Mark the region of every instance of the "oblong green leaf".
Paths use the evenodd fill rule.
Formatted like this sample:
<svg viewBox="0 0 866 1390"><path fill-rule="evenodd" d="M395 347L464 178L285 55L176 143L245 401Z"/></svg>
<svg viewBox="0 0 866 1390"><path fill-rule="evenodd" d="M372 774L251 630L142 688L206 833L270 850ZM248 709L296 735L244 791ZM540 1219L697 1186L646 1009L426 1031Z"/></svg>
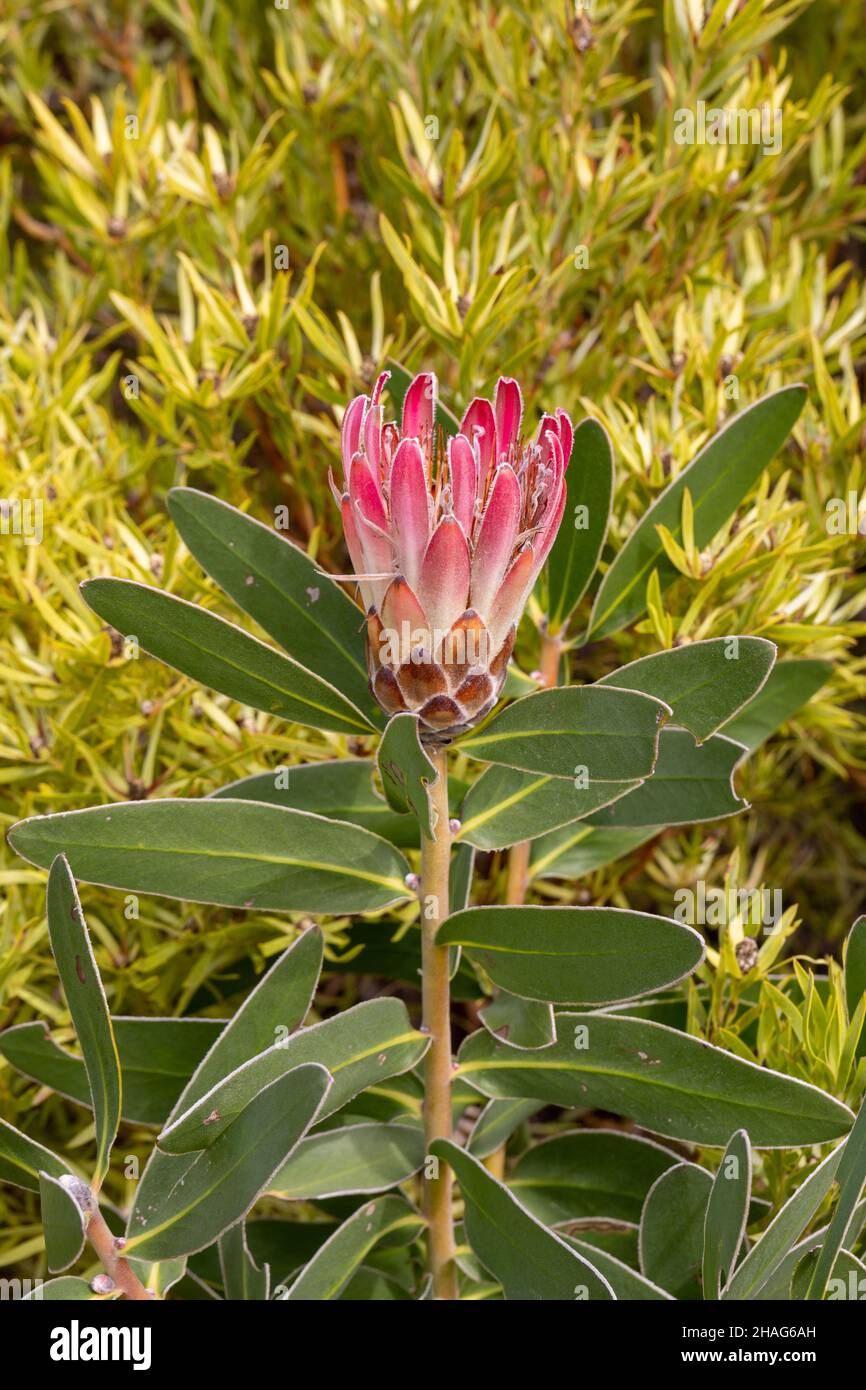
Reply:
<svg viewBox="0 0 866 1390"><path fill-rule="evenodd" d="M736 509L780 447L796 422L806 398L806 387L798 384L775 391L735 415L675 478L640 519L605 574L596 596L586 639L598 640L621 629L646 609L646 586L654 568L664 591L679 575L666 555L656 527L663 524L677 540L682 541L681 509L684 491L689 490L693 504L695 545L704 548Z"/></svg>
<svg viewBox="0 0 866 1390"><path fill-rule="evenodd" d="M61 1273L75 1263L81 1256L85 1242L85 1229L83 1212L62 1181L42 1171L39 1176L41 1204L41 1215L48 1268L51 1273Z"/></svg>
<svg viewBox="0 0 866 1390"><path fill-rule="evenodd" d="M704 956L704 942L699 932L666 918L617 908L519 906L472 907L447 918L437 933L438 944L459 944L474 962L481 966L496 985L522 997L546 1002L594 1004L619 1002L676 983L697 968Z"/></svg>
<svg viewBox="0 0 866 1390"><path fill-rule="evenodd" d="M215 1038L211 1047L195 1069L172 1111L172 1120L187 1110L225 1077L246 1062L255 1058L274 1043L288 1038L303 1022L310 1008L319 977L323 954L323 936L320 928L312 927L299 935L262 976L230 1020Z"/></svg>
<svg viewBox="0 0 866 1390"><path fill-rule="evenodd" d="M260 1093L296 1067L294 1053L289 1052L284 1043L278 1042L242 1064L222 1079L209 1091L162 1130L156 1140L161 1151L174 1155L194 1154L211 1147Z"/></svg>
<svg viewBox="0 0 866 1390"><path fill-rule="evenodd" d="M272 1083L278 1076L302 1064L315 1062L326 1067L334 1082L321 1108L321 1118L340 1108L370 1084L407 1071L416 1065L429 1046L429 1038L412 1027L403 1001L385 998L367 1001L308 1028L300 1029L241 1063L202 1093L198 1074L189 1090L194 1098L183 1097L183 1106L157 1141L165 1154L185 1154L210 1145L221 1132L264 1086Z"/></svg>
<svg viewBox="0 0 866 1390"><path fill-rule="evenodd" d="M532 879L555 878L581 878L594 870L617 860L654 838L661 827L606 828L581 823L544 836L533 844L530 862L530 875Z"/></svg>
<svg viewBox="0 0 866 1390"><path fill-rule="evenodd" d="M53 862L49 874L46 897L48 926L53 954L82 1053L94 1113L97 1149L93 1177L94 1188L98 1190L108 1169L110 1154L120 1121L122 1085L120 1063L107 1000L96 962L75 883L64 855L60 854ZM67 1266L53 1266L53 1272Z"/></svg>
<svg viewBox="0 0 866 1390"><path fill-rule="evenodd" d="M607 829L644 828L698 823L727 817L749 808L734 790L733 775L746 750L723 735L713 735L703 744L695 744L691 734L675 727L661 730L657 760L653 773L635 790L589 817L590 824Z"/></svg>
<svg viewBox="0 0 866 1390"><path fill-rule="evenodd" d="M786 1255L770 1277L752 1297L757 1301L773 1301L790 1298L791 1284L796 1270L806 1253L818 1250L826 1237L829 1227L825 1225L811 1232L795 1245ZM852 1219L847 1238L853 1245L861 1233L866 1220L866 1201L859 1203Z"/></svg>
<svg viewBox="0 0 866 1390"><path fill-rule="evenodd" d="M642 658L620 668L598 681L598 685L643 691L670 706L672 722L690 731L698 742L703 742L737 714L765 685L775 662L776 648L773 643L759 637L721 637L691 643Z"/></svg>
<svg viewBox="0 0 866 1390"><path fill-rule="evenodd" d="M467 1150L482 1160L488 1157L504 1144L526 1119L544 1107L541 1102L522 1099L489 1100L479 1115L467 1141Z"/></svg>
<svg viewBox="0 0 866 1390"><path fill-rule="evenodd" d="M372 831L400 848L417 848L419 843L418 824L412 815L395 813L382 796L375 792L372 781L373 762L356 757L281 768L247 777L226 786L211 794L212 798L259 801L278 806L307 811L350 823Z"/></svg>
<svg viewBox="0 0 866 1390"><path fill-rule="evenodd" d="M54 1153L0 1118L0 1180L36 1193L40 1192L40 1173L44 1172L54 1178L59 1178L70 1171L70 1167Z"/></svg>
<svg viewBox="0 0 866 1390"><path fill-rule="evenodd" d="M433 814L429 790L438 780L438 772L421 745L418 732L418 716L408 712L394 714L388 722L377 752L377 762L388 805L399 814L412 813L426 836L431 839L434 833Z"/></svg>
<svg viewBox="0 0 866 1390"><path fill-rule="evenodd" d="M517 1300L590 1301L612 1299L613 1295L610 1285L589 1260L575 1251L558 1235L547 1229L527 1211L509 1189L495 1179L479 1160L451 1142L439 1139L430 1144L431 1153L449 1164L457 1177L465 1207L464 1222L469 1243L482 1264L502 1286L506 1299Z"/></svg>
<svg viewBox="0 0 866 1390"><path fill-rule="evenodd" d="M349 1195L378 1193L403 1182L421 1168L425 1154L423 1131L419 1125L400 1123L361 1123L311 1135L301 1142L290 1159L276 1175L270 1189L273 1195L288 1200L311 1200Z"/></svg>
<svg viewBox="0 0 866 1390"><path fill-rule="evenodd" d="M172 488L167 497L169 513L192 555L224 591L293 657L342 692L369 718L379 725L382 715L369 693L361 610L305 552L283 535L219 499L187 487Z"/></svg>
<svg viewBox="0 0 866 1390"><path fill-rule="evenodd" d="M589 417L579 423L574 432L571 462L566 473L566 501L563 519L547 561L549 631L555 634L565 625L593 577L608 529L614 481L613 451L609 436L599 421Z"/></svg>
<svg viewBox="0 0 866 1390"><path fill-rule="evenodd" d="M782 1264L821 1205L834 1180L844 1149L844 1144L838 1146L815 1168L790 1197L745 1256L722 1292L722 1300L747 1300L755 1297Z"/></svg>
<svg viewBox="0 0 866 1390"><path fill-rule="evenodd" d="M470 788L462 805L459 839L483 850L507 848L524 840L531 840L558 827L572 823L600 809L640 786L640 780L617 782L596 780L586 783L581 779L522 772L509 767L493 765L487 768Z"/></svg>
<svg viewBox="0 0 866 1390"><path fill-rule="evenodd" d="M493 1035L512 1046L520 1048L537 1048L547 1046L554 1041L556 1036L553 1009L551 1004L524 998L499 987L495 996L478 1015L481 1022Z"/></svg>
<svg viewBox="0 0 866 1390"><path fill-rule="evenodd" d="M161 1125L200 1061L225 1026L220 1020L113 1017L113 1023L123 1081L122 1118L129 1122L151 1126ZM0 1033L0 1054L25 1076L88 1108L93 1104L83 1061L55 1044L43 1022L36 1021L15 1026Z"/></svg>
<svg viewBox="0 0 866 1390"><path fill-rule="evenodd" d="M526 1096L567 1107L599 1107L629 1117L642 1126L665 1137L722 1148L733 1129L747 1127L754 1146L764 1148L798 1146L838 1138L850 1128L854 1118L846 1106L807 1083L762 1068L679 1031L654 1022L609 1014L557 1013L557 1042L549 1048L523 1052L496 1042L485 1030L472 1034L460 1049L458 1074L489 1097Z"/></svg>
<svg viewBox="0 0 866 1390"><path fill-rule="evenodd" d="M247 1245L245 1223L241 1221L224 1233L219 1239L219 1257L223 1280L224 1295L227 1301L265 1301L269 1300L270 1280L269 1265L258 1266L252 1256Z"/></svg>
<svg viewBox="0 0 866 1390"><path fill-rule="evenodd" d="M326 1301L338 1298L350 1278L364 1262L368 1254L378 1243L387 1238L392 1243L403 1243L412 1239L424 1225L423 1218L405 1199L392 1195L385 1195L361 1206L319 1249L297 1278L281 1301Z"/></svg>
<svg viewBox="0 0 866 1390"><path fill-rule="evenodd" d="M847 1137L836 1174L839 1196L804 1297L813 1302L824 1298L828 1282L833 1272L836 1259L846 1242L846 1236L866 1180L866 1103L862 1103L851 1133Z"/></svg>
<svg viewBox="0 0 866 1390"><path fill-rule="evenodd" d="M710 1173L694 1164L682 1162L673 1166L660 1176L647 1195L641 1218L639 1240L640 1266L644 1275L678 1299L687 1300L701 1298L701 1276L705 1218L712 1185Z"/></svg>
<svg viewBox="0 0 866 1390"><path fill-rule="evenodd" d="M860 916L854 922L846 939L844 951L844 981L847 1007L849 1018L853 1018L866 990L866 916Z"/></svg>
<svg viewBox="0 0 866 1390"><path fill-rule="evenodd" d="M89 580L81 586L83 597L96 613L127 638L135 637L145 651L205 686L279 718L327 730L353 734L370 733L372 724L338 689L298 663L206 609L136 581L106 578Z"/></svg>
<svg viewBox="0 0 866 1390"><path fill-rule="evenodd" d="M531 772L571 778L582 772L588 781L630 781L649 776L655 762L659 725L669 711L663 703L641 693L594 686L543 689L512 703L482 727L459 740L458 749L477 759Z"/></svg>
<svg viewBox="0 0 866 1390"><path fill-rule="evenodd" d="M558 1135L532 1146L517 1160L508 1185L536 1217L547 1225L599 1218L638 1223L647 1193L658 1177L678 1161L677 1156L652 1140L614 1130L592 1130L586 1129Z"/></svg>
<svg viewBox="0 0 866 1390"><path fill-rule="evenodd" d="M722 1285L733 1272L745 1234L751 1195L751 1152L748 1133L740 1129L730 1139L714 1179L706 1211L702 1268L702 1285L704 1299L718 1300Z"/></svg>
<svg viewBox="0 0 866 1390"><path fill-rule="evenodd" d="M723 726L723 732L752 751L801 708L827 681L832 673L832 664L826 661L809 659L798 659L777 663L763 686L741 711Z"/></svg>
<svg viewBox="0 0 866 1390"><path fill-rule="evenodd" d="M164 1199L143 1205L138 1200L129 1221L127 1251L140 1259L162 1260L192 1253L209 1245L247 1213L315 1118L332 1082L328 1071L316 1063L295 1068L258 1094L227 1129L184 1170L181 1181L175 1182L162 1195Z"/></svg>
<svg viewBox="0 0 866 1390"><path fill-rule="evenodd" d="M563 1240L576 1251L592 1262L609 1283L617 1300L640 1301L671 1301L673 1296L659 1286L606 1251L574 1236L564 1235Z"/></svg>
<svg viewBox="0 0 866 1390"><path fill-rule="evenodd" d="M404 880L409 865L393 847L368 831L308 813L251 802L224 800L168 799L149 802L128 802L32 818L16 823L7 834L12 847L27 861L47 868L58 852L65 852L75 879L127 890L239 908L334 913L378 910L408 896Z"/></svg>

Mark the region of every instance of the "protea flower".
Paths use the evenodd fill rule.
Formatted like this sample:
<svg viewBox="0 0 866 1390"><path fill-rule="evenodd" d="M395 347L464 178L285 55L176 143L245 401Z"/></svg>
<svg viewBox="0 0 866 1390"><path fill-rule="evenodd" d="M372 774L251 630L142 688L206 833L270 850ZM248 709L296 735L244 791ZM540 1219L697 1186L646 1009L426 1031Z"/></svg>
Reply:
<svg viewBox="0 0 866 1390"><path fill-rule="evenodd" d="M565 472L572 448L573 426L564 410L543 417L531 442L521 435L523 404L517 381L500 378L493 401L477 398L469 405L457 434L447 440L436 422L437 382L432 372L416 375L405 396L401 426L384 422L380 396L390 373L380 375L371 397L357 396L346 409L342 426L343 492L333 488L341 510L346 541L367 614L367 647L371 692L387 715L406 710L419 714L421 736L428 742L445 742L483 718L498 698L524 606L558 531L566 501Z"/></svg>

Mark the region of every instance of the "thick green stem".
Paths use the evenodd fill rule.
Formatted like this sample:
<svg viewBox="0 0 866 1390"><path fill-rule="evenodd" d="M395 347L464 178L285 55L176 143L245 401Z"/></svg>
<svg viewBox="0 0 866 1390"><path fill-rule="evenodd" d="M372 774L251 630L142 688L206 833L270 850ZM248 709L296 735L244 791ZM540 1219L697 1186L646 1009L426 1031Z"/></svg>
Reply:
<svg viewBox="0 0 866 1390"><path fill-rule="evenodd" d="M432 1037L425 1064L424 1122L427 1153L433 1140L452 1137L451 1104L452 1054L451 1046L449 949L435 945L436 930L449 913L449 877L451 838L449 819L446 749L427 750L439 776L430 793L434 820L433 839L422 834L421 849L422 967L422 997L423 1025ZM447 1165L441 1161L433 1167L437 1175L425 1178L425 1205L429 1231L429 1268L432 1276L434 1299L457 1299L457 1274L455 1265L452 1202L452 1174Z"/></svg>

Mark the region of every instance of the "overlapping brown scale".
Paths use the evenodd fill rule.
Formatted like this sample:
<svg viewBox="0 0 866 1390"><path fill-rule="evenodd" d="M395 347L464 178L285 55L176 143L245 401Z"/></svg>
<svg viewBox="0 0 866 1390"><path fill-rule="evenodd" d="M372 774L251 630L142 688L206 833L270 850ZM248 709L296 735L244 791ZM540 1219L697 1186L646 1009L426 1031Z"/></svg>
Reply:
<svg viewBox="0 0 866 1390"><path fill-rule="evenodd" d="M407 705L403 697L397 678L391 670L381 666L375 673L370 683L371 691L381 707L388 716L407 709Z"/></svg>
<svg viewBox="0 0 866 1390"><path fill-rule="evenodd" d="M451 689L456 689L473 669L486 667L490 654L490 639L486 626L474 609L467 609L452 626L442 645L441 662Z"/></svg>
<svg viewBox="0 0 866 1390"><path fill-rule="evenodd" d="M418 712L420 718L431 729L435 732L444 733L460 727L465 723L463 712L458 704L451 698L445 695L435 695L425 703Z"/></svg>
<svg viewBox="0 0 866 1390"><path fill-rule="evenodd" d="M455 693L455 699L460 703L466 716L474 717L496 692L493 681L487 673L479 672L468 676L459 687Z"/></svg>
<svg viewBox="0 0 866 1390"><path fill-rule="evenodd" d="M434 696L448 694L448 685L444 671L437 663L428 661L410 661L401 665L398 674L399 686L408 705L415 709Z"/></svg>

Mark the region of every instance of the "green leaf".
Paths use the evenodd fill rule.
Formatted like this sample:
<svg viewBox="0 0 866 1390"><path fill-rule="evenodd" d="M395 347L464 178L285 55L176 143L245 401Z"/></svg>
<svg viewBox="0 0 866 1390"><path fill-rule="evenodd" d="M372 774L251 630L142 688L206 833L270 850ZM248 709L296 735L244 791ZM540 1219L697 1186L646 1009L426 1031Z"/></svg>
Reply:
<svg viewBox="0 0 866 1390"><path fill-rule="evenodd" d="M571 1248L561 1237L548 1230L527 1211L507 1188L493 1177L479 1160L449 1141L439 1139L430 1144L431 1153L449 1164L458 1179L465 1206L464 1223L469 1244L483 1265L502 1286L506 1300L548 1300L561 1301L611 1299L613 1295L609 1284L590 1262Z"/></svg>
<svg viewBox="0 0 866 1390"><path fill-rule="evenodd" d="M845 1145L840 1145L829 1154L800 1185L779 1211L744 1258L723 1291L722 1300L748 1300L755 1297L780 1266L821 1205L832 1185Z"/></svg>
<svg viewBox="0 0 866 1390"><path fill-rule="evenodd" d="M374 723L381 724L382 715L369 693L363 630L363 615L355 603L306 553L281 534L217 498L190 488L173 488L168 495L168 509L191 554L228 595L295 659L338 689Z"/></svg>
<svg viewBox="0 0 866 1390"><path fill-rule="evenodd" d="M206 1132L209 1127L220 1133L224 1127L221 1120L207 1122L214 1111L230 1120L269 1080L290 1069L306 1063L317 1063L328 1069L334 1083L321 1107L321 1119L339 1109L367 1086L412 1069L427 1050L430 1038L411 1027L405 1004L400 999L384 998L366 1001L311 1027L297 1030L240 1064L202 1094L198 1073L191 1088L193 1099L184 1096L169 1128L159 1137L160 1148L168 1154L187 1153L212 1142Z"/></svg>
<svg viewBox="0 0 866 1390"><path fill-rule="evenodd" d="M120 803L32 818L16 823L7 834L12 847L27 861L46 868L58 852L65 852L75 879L127 890L239 908L330 913L374 911L408 897L404 879L409 865L393 847L368 831L308 813L250 802L226 800L167 799L148 802Z"/></svg>
<svg viewBox="0 0 866 1390"><path fill-rule="evenodd" d="M706 1211L702 1268L703 1297L709 1300L718 1300L722 1286L733 1273L745 1234L751 1194L751 1152L748 1133L740 1129L730 1139L714 1179Z"/></svg>
<svg viewBox="0 0 866 1390"><path fill-rule="evenodd" d="M677 1162L677 1156L652 1140L613 1130L593 1130L585 1129L557 1135L526 1150L516 1162L509 1185L531 1212L547 1226L595 1218L638 1223L646 1195L658 1177Z"/></svg>
<svg viewBox="0 0 866 1390"><path fill-rule="evenodd" d="M280 768L241 779L211 794L211 798L258 801L281 807L311 812L353 824L372 831L399 848L417 848L419 843L418 825L413 816L395 814L385 800L374 791L372 780L373 762L367 759L351 758Z"/></svg>
<svg viewBox="0 0 866 1390"><path fill-rule="evenodd" d="M570 1247L592 1262L610 1285L617 1300L633 1301L671 1301L672 1295L609 1253L583 1240L565 1234L563 1238Z"/></svg>
<svg viewBox="0 0 866 1390"><path fill-rule="evenodd" d="M827 1234L829 1227L825 1225L812 1231L801 1240L788 1252L769 1279L763 1284L753 1298L760 1301L789 1300L792 1280L804 1254L819 1249ZM866 1221L866 1201L859 1203L851 1223L847 1237L852 1245L856 1243Z"/></svg>
<svg viewBox="0 0 866 1390"><path fill-rule="evenodd" d="M640 1264L643 1275L678 1299L691 1300L701 1297L701 1275L705 1219L712 1183L710 1174L695 1164L679 1162L660 1176L647 1195L641 1219L639 1240Z"/></svg>
<svg viewBox="0 0 866 1390"><path fill-rule="evenodd" d="M740 711L763 687L773 667L777 650L773 643L758 637L722 637L691 643L672 650L659 652L630 663L598 681L598 685L643 691L670 706L672 722L690 731L701 744Z"/></svg>
<svg viewBox="0 0 866 1390"><path fill-rule="evenodd" d="M823 1300L836 1259L846 1242L846 1236L866 1179L866 1102L861 1107L854 1125L846 1140L836 1174L839 1196L805 1296L810 1301Z"/></svg>
<svg viewBox="0 0 866 1390"><path fill-rule="evenodd" d="M345 1221L316 1253L292 1285L282 1301L323 1301L337 1299L350 1278L364 1262L370 1251L387 1237L391 1243L405 1243L414 1238L423 1226L423 1217L400 1196L386 1195L363 1205Z"/></svg>
<svg viewBox="0 0 866 1390"><path fill-rule="evenodd" d="M844 951L844 981L847 1007L849 1019L853 1018L866 990L866 916L860 916L854 922L846 940Z"/></svg>
<svg viewBox="0 0 866 1390"><path fill-rule="evenodd" d="M583 595L594 574L608 529L614 481L613 449L608 434L599 421L588 417L575 428L571 462L566 473L567 495L563 520L547 561L549 631L555 634L564 626Z"/></svg>
<svg viewBox="0 0 866 1390"><path fill-rule="evenodd" d="M67 1269L80 1258L85 1244L84 1214L75 1199L60 1180L42 1171L39 1175L42 1226L44 1231L47 1264L50 1272L59 1273Z"/></svg>
<svg viewBox="0 0 866 1390"><path fill-rule="evenodd" d="M297 1067L258 1094L227 1129L184 1170L181 1181L174 1181L146 1206L141 1204L141 1189L129 1223L128 1253L151 1261L169 1259L197 1251L212 1243L247 1213L315 1118L332 1082L324 1066L313 1064Z"/></svg>
<svg viewBox="0 0 866 1390"><path fill-rule="evenodd" d="M319 978L323 954L323 939L320 927L312 927L300 934L286 951L282 953L264 974L220 1033L185 1087L172 1113L172 1120L210 1091L220 1081L243 1064L254 1059L276 1042L287 1040L304 1021L311 1005Z"/></svg>
<svg viewBox="0 0 866 1390"><path fill-rule="evenodd" d="M224 1297L229 1301L265 1301L269 1300L270 1272L268 1264L258 1266L249 1251L246 1236L245 1222L241 1221L224 1233L219 1240L219 1257L223 1279Z"/></svg>
<svg viewBox="0 0 866 1390"><path fill-rule="evenodd" d="M466 843L456 843L452 850L449 873L449 901L451 911L457 911L467 906L470 898L475 858L474 846Z"/></svg>
<svg viewBox="0 0 866 1390"><path fill-rule="evenodd" d="M520 1051L497 1042L479 1029L465 1041L460 1051L458 1074L489 1097L525 1096L566 1107L599 1107L627 1117L658 1135L722 1148L734 1128L747 1127L755 1147L792 1147L838 1138L850 1128L853 1118L846 1106L807 1083L769 1071L664 1025L618 1015L558 1013L556 1044L540 1051Z"/></svg>
<svg viewBox="0 0 866 1390"><path fill-rule="evenodd" d="M650 776L655 762L659 725L668 712L666 705L640 693L592 686L540 690L506 707L482 727L460 740L457 747L474 758L523 770L573 779L581 771L586 780L624 782Z"/></svg>
<svg viewBox="0 0 866 1390"><path fill-rule="evenodd" d="M763 687L722 729L725 734L753 751L790 718L825 684L832 673L832 663L819 660L803 659L786 661L776 664Z"/></svg>
<svg viewBox="0 0 866 1390"><path fill-rule="evenodd" d="M833 1264L833 1276L827 1287L836 1286L829 1296L831 1302L837 1298L862 1298L860 1291L865 1287L866 1265L849 1250L843 1248L838 1251ZM789 1296L791 1301L799 1302L808 1300L810 1287L821 1258L821 1248L819 1247L804 1256L797 1265L791 1279Z"/></svg>
<svg viewBox="0 0 866 1390"><path fill-rule="evenodd" d="M244 1064L257 1058L275 1043L289 1038L306 1017L317 983L324 948L320 928L312 928L299 936L262 977L218 1035L212 1046L188 1079L168 1118L170 1123L188 1111L226 1077ZM154 1147L136 1191L136 1206L145 1211L163 1200L165 1191L181 1180L194 1159L171 1156ZM303 1057L295 1058L296 1064L319 1059Z"/></svg>
<svg viewBox="0 0 866 1390"><path fill-rule="evenodd" d="M419 1125L401 1123L360 1123L312 1135L302 1141L288 1162L275 1177L271 1186L271 1193L284 1199L309 1201L348 1195L378 1193L403 1182L421 1168L425 1153L423 1132Z"/></svg>
<svg viewBox="0 0 866 1390"><path fill-rule="evenodd" d="M131 1018L114 1016L113 1023L122 1075L122 1118L129 1122L153 1126L162 1124L195 1069L225 1025L221 1021L209 1019L185 1019ZM0 1032L0 1052L19 1072L88 1108L93 1104L83 1061L54 1044L44 1022L32 1021Z"/></svg>
<svg viewBox="0 0 866 1390"><path fill-rule="evenodd" d="M555 1041L555 1028L552 1005L525 999L500 988L495 996L479 1014L480 1022L495 1036L517 1048L537 1048L546 1046Z"/></svg>
<svg viewBox="0 0 866 1390"><path fill-rule="evenodd" d="M682 542L682 498L688 488L694 508L694 544L704 549L732 515L781 446L796 421L806 399L806 386L796 385L775 391L735 415L673 480L635 526L608 569L597 592L586 640L598 640L618 631L645 611L647 582L655 569L663 591L678 577L678 572L666 555L656 527L664 525L678 542Z"/></svg>
<svg viewBox="0 0 866 1390"><path fill-rule="evenodd" d="M472 907L449 917L437 931L437 944L459 944L498 986L522 997L557 1004L591 1004L621 1002L677 982L696 969L705 955L702 935L667 918L615 908L523 906Z"/></svg>
<svg viewBox="0 0 866 1390"><path fill-rule="evenodd" d="M121 1116L121 1070L108 1004L98 970L79 897L65 856L61 854L52 863L47 884L47 920L52 949L75 1030L81 1047L95 1119L96 1151L93 1186L98 1191L108 1169L111 1151Z"/></svg>
<svg viewBox="0 0 866 1390"><path fill-rule="evenodd" d="M418 716L408 712L396 714L389 720L378 749L377 762L387 801L392 810L400 814L412 812L428 839L434 836L433 811L428 790L439 780L437 770L422 748L418 733Z"/></svg>
<svg viewBox="0 0 866 1390"><path fill-rule="evenodd" d="M506 848L587 816L639 787L642 781L618 782L595 780L585 784L583 779L527 773L503 766L489 766L469 789L461 809L461 828L458 839L483 850Z"/></svg>
<svg viewBox="0 0 866 1390"><path fill-rule="evenodd" d="M45 1173L54 1178L60 1178L69 1172L69 1165L52 1152L36 1141L30 1138L0 1118L0 1180L36 1192L40 1192L40 1174Z"/></svg>
<svg viewBox="0 0 866 1390"><path fill-rule="evenodd" d="M591 825L607 828L644 828L690 824L724 818L749 808L737 795L733 785L733 773L745 754L742 746L721 735L713 735L705 743L696 745L688 732L674 728L668 728L661 731L656 765L652 775L639 788L591 816Z"/></svg>
<svg viewBox="0 0 866 1390"><path fill-rule="evenodd" d="M478 1117L467 1142L468 1151L483 1160L500 1148L525 1121L543 1107L543 1103L532 1100L517 1099L489 1100Z"/></svg>
<svg viewBox="0 0 866 1390"><path fill-rule="evenodd" d="M607 829L582 823L550 834L534 843L530 863L531 879L557 878L577 879L622 857L654 838L660 827L615 828Z"/></svg>
<svg viewBox="0 0 866 1390"><path fill-rule="evenodd" d="M136 637L143 650L205 686L282 719L320 729L353 734L371 733L372 723L339 690L298 663L206 609L135 581L105 578L86 581L81 587L84 599L96 613L127 638Z"/></svg>
<svg viewBox="0 0 866 1390"><path fill-rule="evenodd" d="M281 1040L237 1067L168 1125L156 1139L160 1150L171 1155L194 1154L212 1147L255 1098L297 1066L294 1052Z"/></svg>

